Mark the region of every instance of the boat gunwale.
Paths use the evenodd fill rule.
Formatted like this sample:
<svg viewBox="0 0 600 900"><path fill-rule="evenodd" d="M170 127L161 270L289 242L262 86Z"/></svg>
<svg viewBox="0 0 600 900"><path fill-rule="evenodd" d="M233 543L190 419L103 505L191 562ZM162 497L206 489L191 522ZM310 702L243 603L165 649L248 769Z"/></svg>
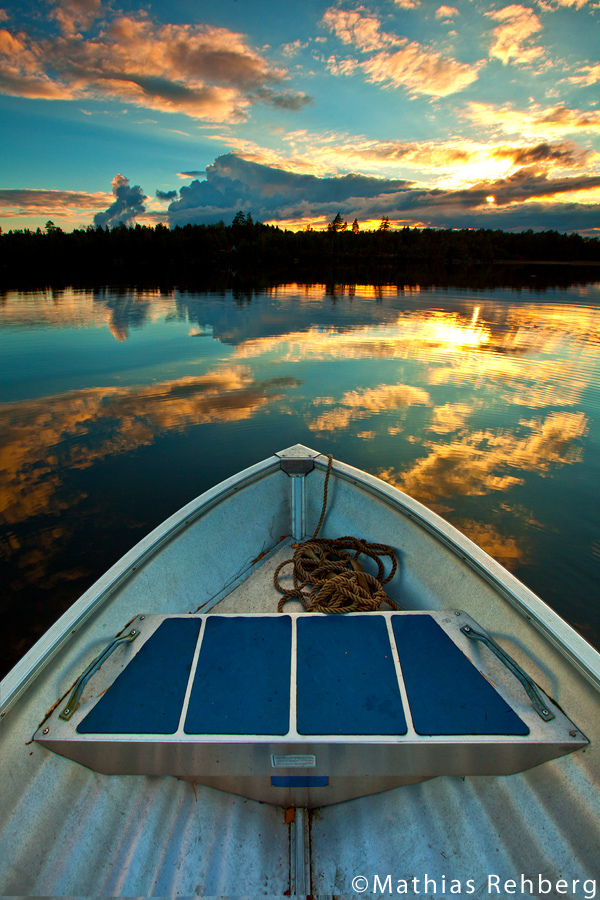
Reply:
<svg viewBox="0 0 600 900"><path fill-rule="evenodd" d="M431 510L399 489L364 471L342 462L334 461L333 468L335 475L343 480L351 482L378 497L384 497L387 503L418 524L451 550L516 608L596 689L600 691L600 653L543 600L485 551L455 527ZM314 459L316 468L325 469L329 459L322 455Z"/></svg>
<svg viewBox="0 0 600 900"><path fill-rule="evenodd" d="M85 591L78 599L44 634L0 682L0 713L2 717L36 679L46 666L79 630L82 625L89 619L136 570L182 530L233 494L280 469L280 456L272 455L213 486L179 509L150 532L122 556Z"/></svg>

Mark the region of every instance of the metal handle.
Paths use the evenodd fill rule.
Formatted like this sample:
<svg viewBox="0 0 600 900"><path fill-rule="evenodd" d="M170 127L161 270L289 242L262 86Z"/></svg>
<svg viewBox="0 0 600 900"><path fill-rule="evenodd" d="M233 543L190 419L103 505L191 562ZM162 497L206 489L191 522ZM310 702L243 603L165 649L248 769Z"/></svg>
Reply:
<svg viewBox="0 0 600 900"><path fill-rule="evenodd" d="M141 633L137 630L133 629L126 635L115 638L102 652L99 656L94 659L78 679L75 684L65 707L58 717L64 720L69 720L77 708L84 688L91 676L99 669L102 664L112 653L116 648L122 644L131 642Z"/></svg>
<svg viewBox="0 0 600 900"><path fill-rule="evenodd" d="M490 637L474 630L470 626L466 625L459 630L470 639L482 641L518 679L526 690L531 700L533 707L540 717L545 721L550 721L556 717L547 707L540 695L533 681L515 661Z"/></svg>

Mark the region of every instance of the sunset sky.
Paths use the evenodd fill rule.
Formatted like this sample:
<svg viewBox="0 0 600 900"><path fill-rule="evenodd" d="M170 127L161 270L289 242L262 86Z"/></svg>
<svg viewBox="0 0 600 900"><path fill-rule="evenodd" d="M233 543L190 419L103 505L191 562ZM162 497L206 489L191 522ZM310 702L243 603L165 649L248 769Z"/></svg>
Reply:
<svg viewBox="0 0 600 900"><path fill-rule="evenodd" d="M65 230L90 225L229 222L240 208L258 220L295 228L324 228L337 212L369 229L387 215L392 226L471 227L571 231L600 236L600 2L596 0L539 0L520 4L489 0L454 0L450 6L435 0L297 0L188 0L139 2L124 0L24 0L0 7L0 224L4 230L43 226L49 218Z"/></svg>

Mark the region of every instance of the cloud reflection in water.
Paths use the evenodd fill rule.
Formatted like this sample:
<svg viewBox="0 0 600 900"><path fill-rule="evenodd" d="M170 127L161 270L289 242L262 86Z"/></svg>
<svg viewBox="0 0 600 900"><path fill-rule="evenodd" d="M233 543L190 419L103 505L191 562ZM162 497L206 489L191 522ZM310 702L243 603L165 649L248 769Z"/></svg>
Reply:
<svg viewBox="0 0 600 900"><path fill-rule="evenodd" d="M74 503L74 498L65 498L61 492L64 471L87 467L106 457L129 453L141 446L153 443L160 434L182 430L188 426L209 423L237 422L251 418L257 411L280 399L282 390L299 384L292 376L256 382L247 366L222 366L201 376L190 376L146 386L89 388L60 395L0 406L0 467L4 488L0 502L0 513L6 522L19 522L31 516L49 513L57 514Z"/></svg>

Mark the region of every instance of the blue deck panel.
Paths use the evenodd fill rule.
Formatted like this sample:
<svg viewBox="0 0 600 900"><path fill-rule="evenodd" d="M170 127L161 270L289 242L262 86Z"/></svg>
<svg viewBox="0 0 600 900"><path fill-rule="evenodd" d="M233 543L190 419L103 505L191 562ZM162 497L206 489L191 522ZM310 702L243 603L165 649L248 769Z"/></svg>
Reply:
<svg viewBox="0 0 600 900"><path fill-rule="evenodd" d="M289 616L273 617L264 616L226 617L216 615L207 618L184 729L187 734L218 734L285 735L289 730L291 659L291 620Z"/></svg>
<svg viewBox="0 0 600 900"><path fill-rule="evenodd" d="M417 733L424 736L452 735L528 735L530 730L444 631L429 615L393 615L392 624L414 726Z"/></svg>
<svg viewBox="0 0 600 900"><path fill-rule="evenodd" d="M406 733L406 723L385 618L375 614L356 616L340 615L299 617L297 621L297 731L303 735L398 735Z"/></svg>
<svg viewBox="0 0 600 900"><path fill-rule="evenodd" d="M96 705L77 727L77 732L85 734L172 734L177 730L202 620L190 618L173 618L163 621L153 634L144 644Z"/></svg>

